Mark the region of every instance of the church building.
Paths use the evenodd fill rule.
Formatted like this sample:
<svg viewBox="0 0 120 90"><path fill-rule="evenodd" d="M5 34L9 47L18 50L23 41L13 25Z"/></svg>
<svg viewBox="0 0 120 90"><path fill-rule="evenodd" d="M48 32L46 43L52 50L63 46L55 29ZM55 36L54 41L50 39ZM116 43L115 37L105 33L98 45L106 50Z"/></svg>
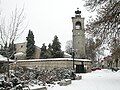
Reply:
<svg viewBox="0 0 120 90"><path fill-rule="evenodd" d="M73 29L72 31L73 35L72 34L73 38L73 44L74 56L76 57L72 58L67 58L69 57L61 58L55 58L41 59L37 59L21 60L17 60L17 63L15 63L19 66L23 66L31 68L35 68L36 66L39 70L43 69L47 69L50 70L56 68L65 68L72 69L79 73L83 72L83 70L87 70L85 71L87 72L91 70L91 60L87 59L85 59L85 38L84 23L84 18L81 17L81 10L80 12L78 8L76 12L75 10L75 15L76 16L72 17Z"/></svg>

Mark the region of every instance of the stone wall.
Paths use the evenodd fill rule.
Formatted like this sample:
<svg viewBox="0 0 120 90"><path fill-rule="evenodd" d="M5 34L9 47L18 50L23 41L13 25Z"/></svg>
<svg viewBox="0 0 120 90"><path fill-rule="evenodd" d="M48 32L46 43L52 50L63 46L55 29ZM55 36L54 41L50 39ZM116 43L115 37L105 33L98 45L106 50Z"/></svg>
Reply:
<svg viewBox="0 0 120 90"><path fill-rule="evenodd" d="M68 68L72 69L73 65L73 60L71 59L72 60L68 59L70 60L66 59L62 58L64 59L59 59L53 60L55 59L51 60L53 59L41 59L27 60L19 60L17 61L17 65L21 66L25 66L31 68L36 68L37 67L39 69L44 69L51 70L55 68ZM75 65L81 65L82 62L84 62L84 66L88 72L89 71L91 70L91 61L85 61L75 60Z"/></svg>

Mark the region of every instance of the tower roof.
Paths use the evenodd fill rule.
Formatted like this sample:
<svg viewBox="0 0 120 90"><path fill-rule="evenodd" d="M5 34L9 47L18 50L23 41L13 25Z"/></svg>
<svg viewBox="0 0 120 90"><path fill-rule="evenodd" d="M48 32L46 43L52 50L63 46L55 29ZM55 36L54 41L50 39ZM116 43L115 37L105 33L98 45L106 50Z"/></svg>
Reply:
<svg viewBox="0 0 120 90"><path fill-rule="evenodd" d="M78 15L82 14L81 13L81 12L78 7L76 12L75 10L75 14Z"/></svg>

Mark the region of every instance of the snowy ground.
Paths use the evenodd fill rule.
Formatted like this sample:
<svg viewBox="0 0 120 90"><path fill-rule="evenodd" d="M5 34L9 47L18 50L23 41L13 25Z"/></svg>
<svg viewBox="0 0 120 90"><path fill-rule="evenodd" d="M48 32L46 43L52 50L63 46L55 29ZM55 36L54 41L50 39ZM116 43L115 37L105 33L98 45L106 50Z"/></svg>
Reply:
<svg viewBox="0 0 120 90"><path fill-rule="evenodd" d="M112 70L102 69L104 70L99 70L91 72L92 73L80 74L81 76L82 74L82 80L75 80L71 82L73 83L67 86L63 86L55 85L48 87L48 90L120 90L120 71L114 72L110 71Z"/></svg>

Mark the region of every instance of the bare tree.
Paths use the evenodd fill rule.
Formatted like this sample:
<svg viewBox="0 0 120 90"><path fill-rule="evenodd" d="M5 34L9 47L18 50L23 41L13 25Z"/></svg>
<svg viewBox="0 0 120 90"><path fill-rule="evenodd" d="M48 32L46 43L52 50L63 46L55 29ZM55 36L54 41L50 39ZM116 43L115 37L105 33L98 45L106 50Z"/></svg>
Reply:
<svg viewBox="0 0 120 90"><path fill-rule="evenodd" d="M120 0L83 0L85 1L85 5L83 6L87 7L88 10L93 11L100 8L106 4L111 4L115 2L118 2Z"/></svg>
<svg viewBox="0 0 120 90"><path fill-rule="evenodd" d="M116 63L116 67L118 67L118 61L120 57L120 37L119 39L113 38L111 45L112 58L115 62Z"/></svg>
<svg viewBox="0 0 120 90"><path fill-rule="evenodd" d="M118 0L86 0L86 7L87 7L92 10L96 10L98 14L96 18L97 19L91 19L88 23L87 28L86 30L90 32L88 33L92 33L95 37L100 37L98 38L104 41L102 42L106 42L110 43L114 36L114 38L119 38L120 36L120 1Z"/></svg>
<svg viewBox="0 0 120 90"><path fill-rule="evenodd" d="M91 60L94 61L96 61L98 59L97 56L97 55L101 55L102 54L100 49L99 51L100 44L101 46L101 42L97 37L95 40L92 38L88 38L90 39L86 39L86 57Z"/></svg>
<svg viewBox="0 0 120 90"><path fill-rule="evenodd" d="M9 46L9 44L16 40L20 34L24 31L25 28L23 28L23 23L25 18L23 14L24 9L19 10L16 8L14 12L13 11L11 17L9 21L7 20L5 20L5 18L2 19L0 25L0 37L1 41L0 44L3 46L5 46L6 42L8 45L6 46Z"/></svg>
<svg viewBox="0 0 120 90"><path fill-rule="evenodd" d="M72 40L70 40L66 42L66 44L65 48L67 53L72 54Z"/></svg>
<svg viewBox="0 0 120 90"><path fill-rule="evenodd" d="M119 55L119 50L120 44L119 46L120 40L117 39L119 39L120 37L120 0L85 0L86 2L85 7L86 5L87 9L93 12L93 11L97 11L97 15L96 18L93 19L93 18L89 20L87 26L86 31L93 35L95 37L99 38L102 43L100 43L102 47L104 45L102 44L107 44L111 50L112 54L111 54L114 59L116 63L116 68L118 65L118 60L120 57L119 58L120 53ZM116 41L116 40L119 40L117 42ZM101 51L100 49L99 51Z"/></svg>
<svg viewBox="0 0 120 90"><path fill-rule="evenodd" d="M18 11L17 7L14 12L13 11L9 20L6 20L6 18L2 18L2 17L1 15L2 20L1 18L0 27L0 42L1 40L0 44L2 49L4 53L7 58L8 62L8 78L9 76L9 60L14 54L15 53L14 49L12 53L10 53L10 48L11 44L14 44L14 41L21 35L24 30L25 30L26 26L24 26L24 20L25 18L23 14L24 8L23 9L19 9Z"/></svg>

